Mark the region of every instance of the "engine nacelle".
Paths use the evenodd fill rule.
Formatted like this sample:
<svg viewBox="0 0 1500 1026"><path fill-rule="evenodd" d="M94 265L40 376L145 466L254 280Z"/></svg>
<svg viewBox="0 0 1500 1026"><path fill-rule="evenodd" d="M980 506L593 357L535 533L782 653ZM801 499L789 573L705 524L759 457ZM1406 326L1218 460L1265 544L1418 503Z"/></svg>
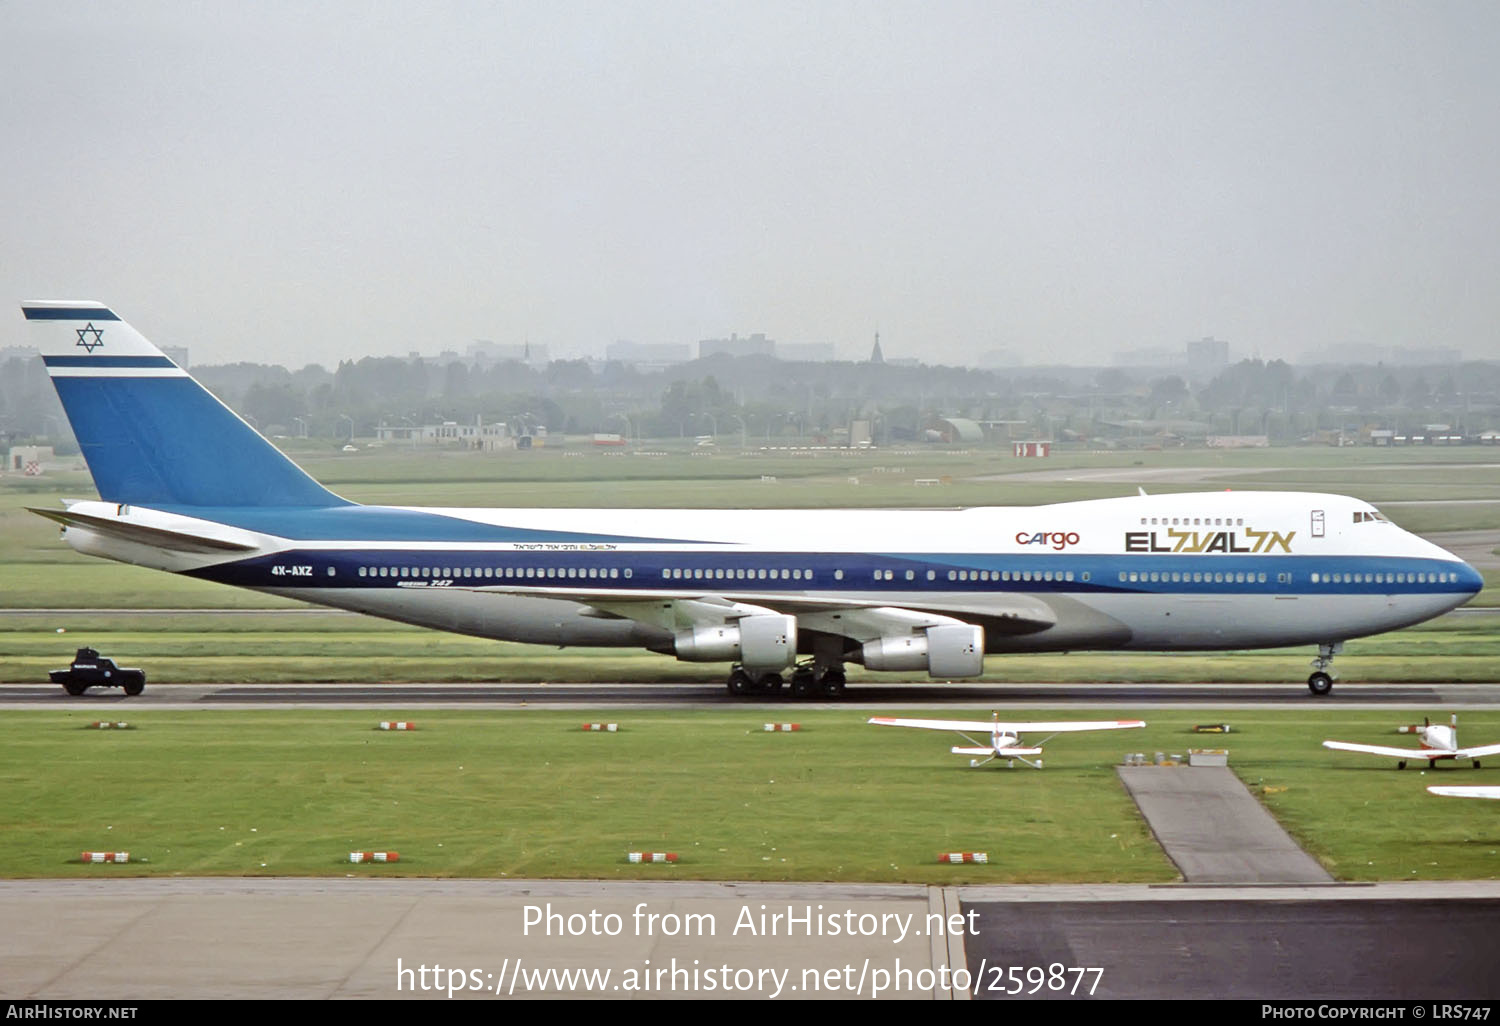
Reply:
<svg viewBox="0 0 1500 1026"><path fill-rule="evenodd" d="M870 670L926 670L932 678L945 678L978 676L983 673L984 636L983 627L959 624L928 627L920 634L881 638L863 645L862 652L864 665Z"/></svg>
<svg viewBox="0 0 1500 1026"><path fill-rule="evenodd" d="M737 661L750 670L773 672L789 667L795 660L797 648L797 623L795 617L776 614L743 616L734 623L698 628L676 633L674 647L677 658L684 661L729 662Z"/></svg>

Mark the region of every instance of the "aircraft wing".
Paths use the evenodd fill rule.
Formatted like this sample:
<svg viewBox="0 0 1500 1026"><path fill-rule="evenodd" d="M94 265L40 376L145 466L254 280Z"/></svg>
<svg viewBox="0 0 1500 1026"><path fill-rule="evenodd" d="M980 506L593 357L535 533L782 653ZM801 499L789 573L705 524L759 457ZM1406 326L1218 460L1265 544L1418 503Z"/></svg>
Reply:
<svg viewBox="0 0 1500 1026"><path fill-rule="evenodd" d="M1426 789L1431 793L1442 796L1493 799L1500 800L1500 786L1431 786Z"/></svg>
<svg viewBox="0 0 1500 1026"><path fill-rule="evenodd" d="M743 591L713 592L663 589L607 590L565 586L493 585L488 583L474 591L571 600L589 605L605 616L616 616L675 629L715 625L726 621L716 610L734 606L797 616L799 629L841 635L862 643L893 634L904 635L933 626L971 622L991 622L1018 633L1040 631L1056 625L1056 614L1044 602L1027 595L1009 596L1003 605L972 609L947 609L938 604L929 609L922 605L898 606L885 601Z"/></svg>
<svg viewBox="0 0 1500 1026"><path fill-rule="evenodd" d="M1455 752L1438 749L1413 749L1374 745L1369 745L1329 740L1325 740L1322 746L1334 750L1349 751L1401 759L1430 759L1453 756Z"/></svg>
<svg viewBox="0 0 1500 1026"><path fill-rule="evenodd" d="M1145 722L1140 720L1039 722L939 720L872 717L867 721L872 724L926 729L992 733L998 728L1001 733L1012 736L1021 732L1057 733L1062 732L1119 729L1145 727Z"/></svg>
<svg viewBox="0 0 1500 1026"><path fill-rule="evenodd" d="M1500 744L1489 744L1491 745L1477 746L1457 749L1454 754L1458 758L1466 758L1475 759L1500 754Z"/></svg>
<svg viewBox="0 0 1500 1026"><path fill-rule="evenodd" d="M950 749L953 754L976 756L1020 757L1035 756L1043 754L1043 749L1039 748L1011 747L1004 747L997 749L990 747L977 747L955 746Z"/></svg>

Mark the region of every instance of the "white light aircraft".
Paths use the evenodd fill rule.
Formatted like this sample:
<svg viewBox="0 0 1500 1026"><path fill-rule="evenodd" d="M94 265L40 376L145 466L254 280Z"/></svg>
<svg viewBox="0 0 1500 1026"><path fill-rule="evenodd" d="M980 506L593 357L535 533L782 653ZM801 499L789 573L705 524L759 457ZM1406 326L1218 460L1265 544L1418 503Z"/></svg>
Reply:
<svg viewBox="0 0 1500 1026"><path fill-rule="evenodd" d="M1399 732L1417 734L1422 748L1416 749L1325 740L1323 746L1332 750L1349 751L1398 759L1397 769L1405 769L1408 761L1423 761L1432 766L1443 760L1472 759L1474 768L1481 768L1480 758L1500 754L1500 743L1461 749L1457 743L1456 713L1449 725L1434 725L1425 719L1423 725L1404 725L1398 728Z"/></svg>
<svg viewBox="0 0 1500 1026"><path fill-rule="evenodd" d="M1317 645L1311 692L1332 690L1331 662L1346 640L1419 623L1461 605L1483 586L1478 573L1448 552L1391 524L1366 501L1330 494L1225 491L1117 498L1037 506L954 510L690 510L421 508L359 505L324 489L106 306L94 302L41 301L22 304L100 496L37 512L61 524L66 542L83 553L456 633L554 646L636 646L684 660L729 663L731 693L774 693L788 670L794 694L837 696L844 688L846 663L949 680L981 675L986 654L1086 650L1174 651Z"/></svg>
<svg viewBox="0 0 1500 1026"><path fill-rule="evenodd" d="M971 758L970 767L982 766L998 758L1006 759L1012 766L1015 759L1038 769L1042 768L1043 745L1058 733L1140 728L1146 725L1142 720L1092 721L1012 722L999 721L997 713L990 721L939 720L881 717L874 717L867 720L870 724L957 732L969 742L969 746L952 746L951 753L984 758ZM1049 735L1040 742L1026 743L1020 737L1021 733L1041 733ZM990 741L986 745L968 735L988 731Z"/></svg>
<svg viewBox="0 0 1500 1026"><path fill-rule="evenodd" d="M1500 800L1500 786L1429 786L1427 790L1436 795L1450 797L1461 797Z"/></svg>

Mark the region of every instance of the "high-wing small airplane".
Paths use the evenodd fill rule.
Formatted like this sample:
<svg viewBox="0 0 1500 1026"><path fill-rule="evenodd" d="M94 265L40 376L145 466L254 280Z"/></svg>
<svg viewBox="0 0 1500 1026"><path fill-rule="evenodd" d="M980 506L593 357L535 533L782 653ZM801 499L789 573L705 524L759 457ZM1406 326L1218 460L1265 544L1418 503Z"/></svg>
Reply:
<svg viewBox="0 0 1500 1026"><path fill-rule="evenodd" d="M1043 745L1058 733L1139 728L1147 725L1141 720L1092 721L1044 721L1040 722L1000 721L997 713L990 721L940 720L882 717L873 717L868 720L870 724L957 732L969 742L969 746L952 746L951 753L984 758L971 758L970 767L982 766L996 759L1006 759L1011 766L1016 759L1036 769L1042 769ZM1031 743L1023 742L1021 733L1048 734L1043 740ZM989 732L989 743L985 744L968 735L981 732Z"/></svg>
<svg viewBox="0 0 1500 1026"><path fill-rule="evenodd" d="M1426 790L1438 796L1490 799L1500 800L1500 786L1429 786Z"/></svg>
<svg viewBox="0 0 1500 1026"><path fill-rule="evenodd" d="M1417 734L1422 747L1418 749L1325 740L1323 746L1330 749L1370 754L1398 759L1397 769L1405 769L1408 761L1424 761L1435 767L1440 760L1472 759L1474 768L1481 768L1480 758L1500 753L1500 744L1461 748L1457 744L1456 714L1453 714L1450 725L1432 724L1426 719L1422 725L1404 725L1398 728L1399 732Z"/></svg>
<svg viewBox="0 0 1500 1026"><path fill-rule="evenodd" d="M987 654L1092 650L1198 651L1317 645L1308 689L1321 696L1333 689L1332 661L1347 640L1420 623L1468 601L1484 584L1479 573L1447 551L1393 525L1369 503L1345 496L1304 492L1210 492L1131 496L1047 505L939 510L464 509L360 505L322 487L108 307L96 302L53 300L21 304L100 496L33 511L61 525L64 541L81 553L456 633L542 645L641 648L687 661L727 663L730 693L772 695L790 679L793 695L839 697L848 663L945 680L981 676Z"/></svg>

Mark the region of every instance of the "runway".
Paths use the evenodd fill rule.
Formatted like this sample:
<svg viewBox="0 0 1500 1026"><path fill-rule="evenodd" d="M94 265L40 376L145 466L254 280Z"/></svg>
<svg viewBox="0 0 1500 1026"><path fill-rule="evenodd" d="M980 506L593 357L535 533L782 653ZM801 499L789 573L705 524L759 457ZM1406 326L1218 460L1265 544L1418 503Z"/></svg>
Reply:
<svg viewBox="0 0 1500 1026"><path fill-rule="evenodd" d="M986 709L1050 707L1231 708L1290 708L1311 710L1342 706L1404 708L1500 708L1500 683L1337 684L1331 697L1314 698L1302 683L1201 683L1157 684L852 684L839 702L793 699L785 689L774 697L730 696L723 684L285 684L263 685L205 684L149 684L143 695L127 698L119 688L92 689L83 696L68 696L60 686L47 684L0 684L0 708L62 709L115 708L289 708L304 707L382 709L405 705L438 708L586 707L603 709L676 707L770 709L832 709L854 707L924 706Z"/></svg>

